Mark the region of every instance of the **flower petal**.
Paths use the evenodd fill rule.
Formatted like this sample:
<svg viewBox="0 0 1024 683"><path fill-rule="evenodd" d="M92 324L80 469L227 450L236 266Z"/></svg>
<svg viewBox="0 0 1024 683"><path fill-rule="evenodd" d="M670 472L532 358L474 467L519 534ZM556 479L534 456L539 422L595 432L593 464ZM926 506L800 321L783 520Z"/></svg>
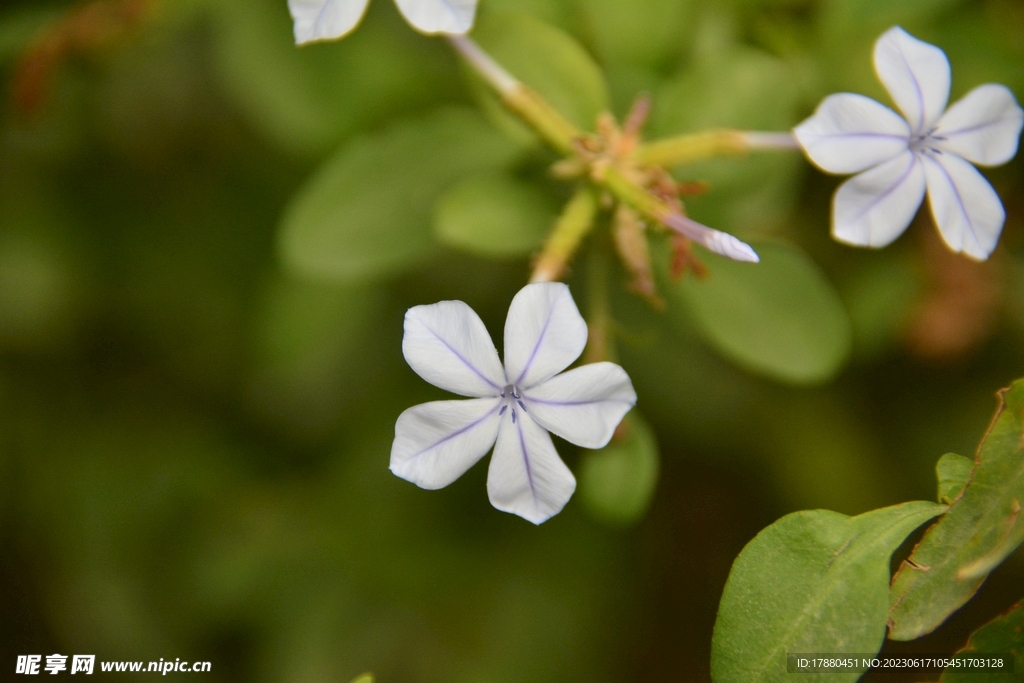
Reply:
<svg viewBox="0 0 1024 683"><path fill-rule="evenodd" d="M417 374L430 383L457 394L474 397L497 396L506 384L504 374L494 346L482 321L468 305L460 301L443 301L435 304L412 307L405 315L403 353L408 363Z"/></svg>
<svg viewBox="0 0 1024 683"><path fill-rule="evenodd" d="M505 326L505 369L508 381L521 389L526 389L546 380L564 369L582 353L588 339L588 329L573 300L568 287L564 283L533 283L520 290L511 303Z"/></svg>
<svg viewBox="0 0 1024 683"><path fill-rule="evenodd" d="M440 33L457 34L464 34L472 27L476 10L477 0L395 0L404 17L417 29L428 34Z"/></svg>
<svg viewBox="0 0 1024 683"><path fill-rule="evenodd" d="M288 6L294 22L294 35L297 44L319 41L338 39L354 29L365 13L369 0L288 0Z"/></svg>
<svg viewBox="0 0 1024 683"><path fill-rule="evenodd" d="M524 392L523 399L531 417L544 428L579 446L592 449L602 448L607 444L623 416L635 405L637 397L627 373L619 366L606 361L583 366L554 377Z"/></svg>
<svg viewBox="0 0 1024 683"><path fill-rule="evenodd" d="M934 156L929 155L922 157L927 183L929 201L935 221L944 240L953 251L963 253L978 260L985 260L996 246L1005 218L1005 211L996 192L984 177L968 162L954 154L943 154Z"/></svg>
<svg viewBox="0 0 1024 683"><path fill-rule="evenodd" d="M501 398L478 399L432 402L415 406L403 412L398 419L395 429L396 435L391 449L390 470L396 475L426 489L438 489L452 483L488 452L495 442L500 422L498 414Z"/></svg>
<svg viewBox="0 0 1024 683"><path fill-rule="evenodd" d="M921 164L913 153L907 151L898 157L849 179L838 188L833 199L833 236L839 241L859 246L882 247L896 239L908 226L922 202L925 190L925 180Z"/></svg>
<svg viewBox="0 0 1024 683"><path fill-rule="evenodd" d="M559 457L548 433L528 415L521 412L515 423L510 419L511 411L507 411L502 421L494 452L489 466L487 486L490 501L495 508L516 514L538 525L560 512L575 490L575 478Z"/></svg>
<svg viewBox="0 0 1024 683"><path fill-rule="evenodd" d="M924 133L931 129L945 110L948 99L951 79L949 62L945 54L940 48L918 40L898 26L890 29L877 40L874 49L874 63L876 72L895 102L906 117L914 134Z"/></svg>
<svg viewBox="0 0 1024 683"><path fill-rule="evenodd" d="M865 96L848 93L840 93L825 98L812 116L794 129L794 134L810 160L824 171L832 173L856 173L893 158L908 149L910 131L907 122L889 108Z"/></svg>
<svg viewBox="0 0 1024 683"><path fill-rule="evenodd" d="M986 165L999 165L1015 157L1024 120L1024 113L1009 89L999 84L987 84L975 88L949 108L939 121L933 136L939 140L936 146L943 151L951 152L977 164Z"/></svg>
<svg viewBox="0 0 1024 683"><path fill-rule="evenodd" d="M699 244L713 252L736 261L757 263L760 259L752 247L733 236L701 224L679 213L672 213L663 219L664 224L678 233Z"/></svg>

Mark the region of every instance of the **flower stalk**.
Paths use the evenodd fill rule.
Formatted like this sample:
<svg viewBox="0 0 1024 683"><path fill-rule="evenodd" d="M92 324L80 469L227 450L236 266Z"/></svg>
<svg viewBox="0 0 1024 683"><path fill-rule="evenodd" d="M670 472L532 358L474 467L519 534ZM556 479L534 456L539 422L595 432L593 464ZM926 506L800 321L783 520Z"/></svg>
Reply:
<svg viewBox="0 0 1024 683"><path fill-rule="evenodd" d="M646 220L666 227L685 239L692 240L715 252L740 261L757 262L758 256L749 246L729 235L703 226L685 217L680 203L671 204L647 189L644 180L668 175L656 163L637 163L637 151L670 160L681 155L697 158L747 151L756 148L796 147L788 134L713 131L638 147L636 140L648 107L644 104L631 114L623 137L609 116L599 119L599 136L589 135L578 129L535 92L520 82L469 37L446 36L451 45L486 82L500 95L505 106L529 125L554 149L568 158L556 166L565 176L583 178L635 211ZM561 276L580 241L592 225L597 206L597 197L590 190L578 192L559 220L534 269L531 282L551 281ZM619 144L613 144L609 135L617 139Z"/></svg>
<svg viewBox="0 0 1024 683"><path fill-rule="evenodd" d="M588 297L588 340L582 359L584 364L595 363L605 361L618 362L617 353L613 337L613 324L609 296L610 279L609 274L610 265L607 250L607 246L604 240L596 240L589 254L587 273Z"/></svg>
<svg viewBox="0 0 1024 683"><path fill-rule="evenodd" d="M535 265L530 279L531 283L556 281L563 275L571 258L582 240L593 227L598 207L598 198L592 187L582 186L576 192L565 207L549 237Z"/></svg>
<svg viewBox="0 0 1024 683"><path fill-rule="evenodd" d="M680 135L640 145L633 154L637 163L667 167L691 163L722 156L741 156L754 151L771 150L799 149L799 145L790 133L748 132L733 130L712 130Z"/></svg>
<svg viewBox="0 0 1024 683"><path fill-rule="evenodd" d="M447 35L448 42L500 96L504 105L528 124L549 144L559 153L568 155L573 153L573 142L583 134L538 94L519 81L479 46L476 42L464 35Z"/></svg>

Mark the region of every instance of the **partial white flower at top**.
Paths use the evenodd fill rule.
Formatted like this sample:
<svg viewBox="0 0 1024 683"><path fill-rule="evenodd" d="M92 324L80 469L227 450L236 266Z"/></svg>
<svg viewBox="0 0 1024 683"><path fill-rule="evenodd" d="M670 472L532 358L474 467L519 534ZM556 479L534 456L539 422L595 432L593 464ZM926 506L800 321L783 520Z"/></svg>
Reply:
<svg viewBox="0 0 1024 683"><path fill-rule="evenodd" d="M397 420L390 462L391 472L426 489L439 489L453 482L495 446L488 473L487 488L491 503L500 510L514 513L538 525L559 512L575 491L575 478L557 454L548 431L582 447L593 449L605 447L623 416L634 406L637 398L628 376L620 366L607 362L588 364L558 375L582 354L589 331L564 283L537 283L526 286L514 297L505 324L504 367L480 317L462 301L446 301L412 308L406 313L402 353L413 370L430 384L472 399L429 402L405 410Z"/></svg>
<svg viewBox="0 0 1024 683"><path fill-rule="evenodd" d="M358 25L366 10L369 0L288 0L289 9L294 21L294 36L297 44L338 39L350 32ZM401 13L414 28L426 34L464 34L473 26L477 0L395 0Z"/></svg>
<svg viewBox="0 0 1024 683"><path fill-rule="evenodd" d="M874 65L878 76L904 116L864 96L847 93L831 95L820 104L814 115L793 130L809 159L829 173L860 173L839 186L833 200L833 235L840 241L861 246L882 247L894 241L910 224L927 191L932 213L943 239L953 251L984 261L996 246L1006 216L1001 201L987 180L970 163L992 167L1006 162L1015 156L1024 119L1024 113L1007 87L995 83L978 86L946 110L951 79L949 62L942 50L913 37L897 26L884 33L874 45Z"/></svg>

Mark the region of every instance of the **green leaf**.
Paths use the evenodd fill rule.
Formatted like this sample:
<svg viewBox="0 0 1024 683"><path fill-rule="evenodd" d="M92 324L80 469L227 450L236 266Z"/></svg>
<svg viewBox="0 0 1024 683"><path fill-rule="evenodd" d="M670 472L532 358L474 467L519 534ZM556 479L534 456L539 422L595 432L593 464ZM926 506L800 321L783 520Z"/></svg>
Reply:
<svg viewBox="0 0 1024 683"><path fill-rule="evenodd" d="M560 30L524 14L511 13L483 15L472 35L491 55L518 79L536 91L567 119L586 131L593 128L597 114L609 108L608 89L601 71L586 51L574 38ZM493 115L502 111L502 127L524 129L522 125L495 105L496 99L488 94L491 104L486 110Z"/></svg>
<svg viewBox="0 0 1024 683"><path fill-rule="evenodd" d="M466 179L446 192L434 209L434 232L440 242L478 255L497 257L526 255L538 248L558 217L558 208L547 195L535 186L505 174L496 174Z"/></svg>
<svg viewBox="0 0 1024 683"><path fill-rule="evenodd" d="M727 581L717 618L712 643L712 679L717 683L761 683L793 680L787 672L787 653L877 652L882 646L886 624L890 557L911 531L946 508L935 503L921 501L902 504L851 517L825 510L806 511L789 514L760 533L738 556ZM860 673L840 674L803 674L801 681L855 681Z"/></svg>
<svg viewBox="0 0 1024 683"><path fill-rule="evenodd" d="M448 186L467 174L503 166L516 157L519 148L470 110L444 109L422 118L403 121L376 135L366 135L351 141L313 175L292 199L285 212L279 234L279 250L286 265L297 272L322 277L350 280L393 273L428 255L434 247L430 226L431 205Z"/></svg>
<svg viewBox="0 0 1024 683"><path fill-rule="evenodd" d="M365 673L355 678L351 683L374 683L375 679L372 673Z"/></svg>
<svg viewBox="0 0 1024 683"><path fill-rule="evenodd" d="M936 466L936 471L938 482L938 501L945 504L952 504L962 491L969 481L974 464L973 460L954 453L947 453L940 458Z"/></svg>
<svg viewBox="0 0 1024 683"><path fill-rule="evenodd" d="M441 45L415 35L407 27L371 11L357 31L342 41L296 47L286 4L275 0L230 0L219 4L215 49L216 65L223 87L253 125L281 148L296 154L319 154L329 151L343 137L394 112L409 111L439 99L438 95L452 94L451 64Z"/></svg>
<svg viewBox="0 0 1024 683"><path fill-rule="evenodd" d="M851 327L846 311L831 284L811 260L795 247L767 243L754 246L762 261L758 264L740 263L710 254L703 256L711 275L702 281L686 277L675 289L685 306L673 306L677 313L687 310L707 342L737 364L751 371L787 382L800 384L822 382L835 374L847 359L851 346Z"/></svg>
<svg viewBox="0 0 1024 683"><path fill-rule="evenodd" d="M975 594L990 573L1017 548L1024 538L1024 524L1019 523L1024 496L1024 380L1019 380L1000 392L1000 404L995 417L979 447L972 476L947 514L926 533L907 561L902 564L893 580L890 639L911 640L933 631Z"/></svg>
<svg viewBox="0 0 1024 683"><path fill-rule="evenodd" d="M956 654L969 655L973 653L986 654L1004 654L1012 656L1014 661L1012 670L1005 672L985 672L983 680L977 671L959 667L946 668L940 679L940 683L972 683L982 680L986 683L1019 683L1021 674L1024 670L1024 606L1019 602L1007 613L986 624L972 634L966 646Z"/></svg>
<svg viewBox="0 0 1024 683"><path fill-rule="evenodd" d="M657 68L683 50L691 12L691 3L685 0L577 0L578 11L585 30L597 53L605 63L628 64Z"/></svg>
<svg viewBox="0 0 1024 683"><path fill-rule="evenodd" d="M612 525L627 525L639 520L647 510L654 493L659 467L659 451L656 438L646 421L634 410L624 418L625 436L620 440L614 440L604 448L591 452L584 452L580 472L580 494L585 505L591 514L598 519Z"/></svg>

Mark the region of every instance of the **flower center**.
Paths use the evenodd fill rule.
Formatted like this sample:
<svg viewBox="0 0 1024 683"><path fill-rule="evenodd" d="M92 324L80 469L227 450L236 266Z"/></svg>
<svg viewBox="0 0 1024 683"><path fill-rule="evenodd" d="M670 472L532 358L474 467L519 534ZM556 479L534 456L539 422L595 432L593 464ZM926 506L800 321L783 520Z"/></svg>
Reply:
<svg viewBox="0 0 1024 683"><path fill-rule="evenodd" d="M919 153L938 155L943 153L935 144L945 140L945 137L933 135L935 129L934 128L926 133L921 133L911 137L909 146L911 151Z"/></svg>
<svg viewBox="0 0 1024 683"><path fill-rule="evenodd" d="M517 419L517 405L524 412L528 412L521 399L521 395L515 386L511 384L505 387L501 393L501 397L504 403L499 411L499 416L504 415L507 410L511 409L510 411L512 422L515 423Z"/></svg>

